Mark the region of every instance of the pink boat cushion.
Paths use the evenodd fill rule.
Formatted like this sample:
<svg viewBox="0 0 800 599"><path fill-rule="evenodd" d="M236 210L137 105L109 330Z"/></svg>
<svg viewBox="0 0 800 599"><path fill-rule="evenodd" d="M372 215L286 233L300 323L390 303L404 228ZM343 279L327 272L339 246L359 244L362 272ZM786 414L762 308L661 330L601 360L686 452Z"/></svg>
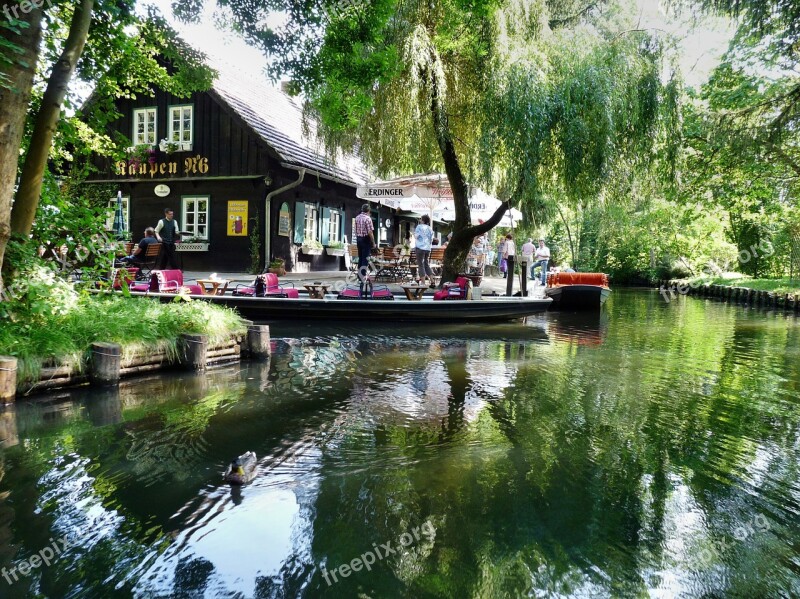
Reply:
<svg viewBox="0 0 800 599"><path fill-rule="evenodd" d="M182 271L178 269L170 269L166 270L154 270L151 274L149 290L153 292L170 293L176 293L182 289L188 290L189 294L194 295L203 295L203 291L199 285L193 284L184 284Z"/></svg>
<svg viewBox="0 0 800 599"><path fill-rule="evenodd" d="M372 295L372 299L376 299L387 300L394 299L393 295L390 291L388 287L383 286L379 287L373 288Z"/></svg>
<svg viewBox="0 0 800 599"><path fill-rule="evenodd" d="M338 297L341 298L354 299L358 299L362 296L359 288L349 286L339 292Z"/></svg>
<svg viewBox="0 0 800 599"><path fill-rule="evenodd" d="M267 273L263 275L266 287L265 296L275 295L288 297L291 298L299 298L299 290L289 287L280 287L277 275L273 273Z"/></svg>
<svg viewBox="0 0 800 599"><path fill-rule="evenodd" d="M439 290L434 293L434 300L459 299L466 299L466 295L470 281L465 277L457 277L454 283L445 283L443 289Z"/></svg>

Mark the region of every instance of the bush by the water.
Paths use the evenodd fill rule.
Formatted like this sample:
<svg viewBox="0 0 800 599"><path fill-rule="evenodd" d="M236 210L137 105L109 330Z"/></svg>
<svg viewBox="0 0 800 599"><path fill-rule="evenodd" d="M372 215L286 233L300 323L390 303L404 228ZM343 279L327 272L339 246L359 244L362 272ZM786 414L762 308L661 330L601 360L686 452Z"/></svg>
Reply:
<svg viewBox="0 0 800 599"><path fill-rule="evenodd" d="M21 281L9 289L5 301L0 302L0 355L16 356L18 360L18 382L34 381L43 365L64 364L84 366L91 343L99 341L120 343L124 348L124 357L141 352L162 350L175 354L177 337L182 333L207 334L211 343L222 341L231 335L245 332L246 324L234 310L200 301L177 301L165 304L147 298L128 298L117 295L80 293L70 284L53 275L52 271L44 268L32 270L16 280Z"/></svg>

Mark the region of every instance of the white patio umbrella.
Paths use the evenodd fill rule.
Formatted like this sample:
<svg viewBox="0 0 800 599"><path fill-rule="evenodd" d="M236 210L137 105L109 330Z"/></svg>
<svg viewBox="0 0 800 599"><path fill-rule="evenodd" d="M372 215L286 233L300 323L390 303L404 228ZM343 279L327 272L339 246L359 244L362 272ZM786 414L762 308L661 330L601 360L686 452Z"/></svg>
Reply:
<svg viewBox="0 0 800 599"><path fill-rule="evenodd" d="M383 205L399 210L429 214L433 218L450 221L455 220L455 206L452 190L446 177L441 174L428 174L424 175L412 175L358 187L357 194L359 198L375 201ZM470 210L472 223L477 224L490 218L502 202L477 188L471 187ZM513 227L521 220L521 213L513 208L503 219L498 226Z"/></svg>

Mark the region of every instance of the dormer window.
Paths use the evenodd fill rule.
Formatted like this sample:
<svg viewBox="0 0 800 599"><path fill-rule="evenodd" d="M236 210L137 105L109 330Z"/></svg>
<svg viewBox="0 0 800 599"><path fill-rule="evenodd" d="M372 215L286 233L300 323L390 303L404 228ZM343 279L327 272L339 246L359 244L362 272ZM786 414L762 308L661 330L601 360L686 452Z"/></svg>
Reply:
<svg viewBox="0 0 800 599"><path fill-rule="evenodd" d="M151 108L135 109L133 112L133 140L134 146L143 145L156 145L156 107Z"/></svg>
<svg viewBox="0 0 800 599"><path fill-rule="evenodd" d="M193 105L184 105L182 106L170 106L168 111L169 117L169 126L168 139L170 142L179 144L181 150L191 150L193 142Z"/></svg>

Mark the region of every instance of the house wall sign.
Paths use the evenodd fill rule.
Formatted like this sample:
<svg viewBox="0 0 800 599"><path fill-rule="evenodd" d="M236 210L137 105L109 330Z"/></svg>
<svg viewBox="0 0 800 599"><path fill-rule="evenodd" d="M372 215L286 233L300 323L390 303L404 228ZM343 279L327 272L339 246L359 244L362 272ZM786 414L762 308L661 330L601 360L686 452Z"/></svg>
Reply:
<svg viewBox="0 0 800 599"><path fill-rule="evenodd" d="M168 196L170 192L170 188L167 185L161 184L155 186L154 191L155 195L159 197L164 197Z"/></svg>
<svg viewBox="0 0 800 599"><path fill-rule="evenodd" d="M149 177L178 175L179 171L183 176L204 175L209 172L209 159L201 154L184 158L181 164L178 160L152 162L135 159L116 161L115 166L115 175L120 176L137 176L141 178Z"/></svg>

